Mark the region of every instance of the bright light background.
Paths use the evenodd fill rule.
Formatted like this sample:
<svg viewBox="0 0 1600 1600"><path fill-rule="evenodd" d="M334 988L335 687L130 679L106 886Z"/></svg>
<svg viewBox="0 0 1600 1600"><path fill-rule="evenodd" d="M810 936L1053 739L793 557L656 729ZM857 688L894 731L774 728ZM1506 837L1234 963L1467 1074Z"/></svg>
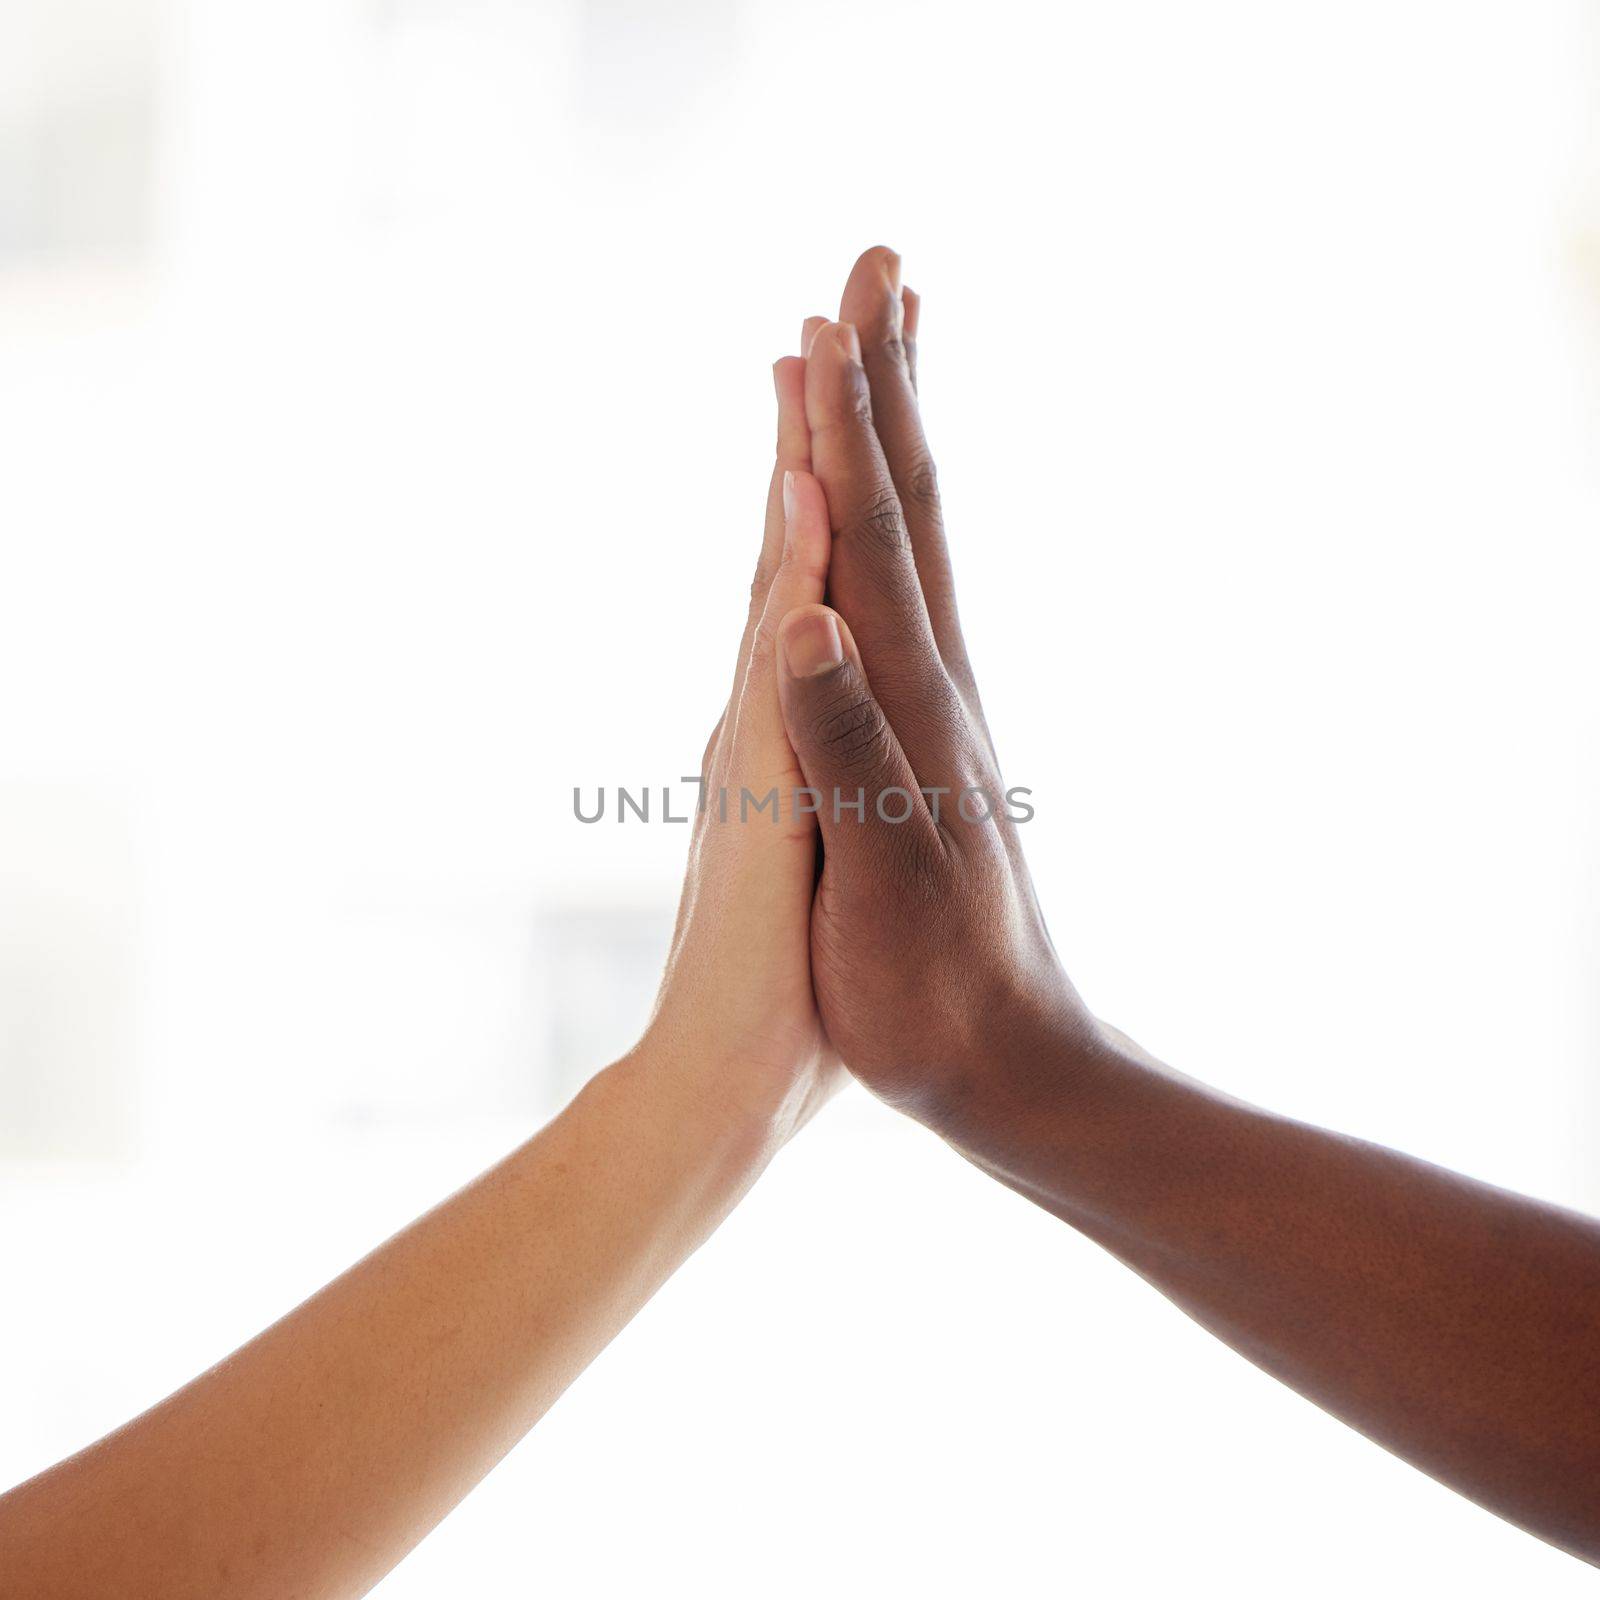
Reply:
<svg viewBox="0 0 1600 1600"><path fill-rule="evenodd" d="M523 1136L643 1023L683 857L683 829L575 823L572 786L670 781L693 767L730 675L771 447L769 364L836 295L859 248L891 241L925 300L923 374L972 645L1009 779L1037 791L1026 842L1057 941L1090 1004L1177 1065L1245 1095L1570 1204L1600 1206L1600 869L1595 417L1597 35L1585 4L783 4L744 0L10 0L0 20L0 1178L6 1269L0 1336L0 1477L16 1480L157 1400ZM563 1594L1578 1595L1588 1575L1394 1462L1224 1351L1119 1267L856 1092L834 1106L504 1467L380 1589L384 1596Z"/></svg>

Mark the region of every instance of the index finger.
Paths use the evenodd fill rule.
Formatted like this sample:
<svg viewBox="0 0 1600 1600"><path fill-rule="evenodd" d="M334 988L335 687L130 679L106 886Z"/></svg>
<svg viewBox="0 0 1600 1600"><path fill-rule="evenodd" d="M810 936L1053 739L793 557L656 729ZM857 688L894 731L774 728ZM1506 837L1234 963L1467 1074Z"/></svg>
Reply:
<svg viewBox="0 0 1600 1600"><path fill-rule="evenodd" d="M902 293L900 256L885 246L876 246L863 253L854 265L842 296L840 316L857 327L870 391L874 424L904 514L917 571L938 649L947 666L969 687L971 675L961 631L935 468L923 429L915 381L914 352L916 298Z"/></svg>
<svg viewBox="0 0 1600 1600"><path fill-rule="evenodd" d="M872 398L856 331L847 324L831 324L817 331L807 363L805 398L812 443L812 469L826 492L834 537L828 581L830 602L846 617L883 710L887 714L917 772L943 777L957 758L950 730L963 726L964 715L935 640L902 507L874 425Z"/></svg>

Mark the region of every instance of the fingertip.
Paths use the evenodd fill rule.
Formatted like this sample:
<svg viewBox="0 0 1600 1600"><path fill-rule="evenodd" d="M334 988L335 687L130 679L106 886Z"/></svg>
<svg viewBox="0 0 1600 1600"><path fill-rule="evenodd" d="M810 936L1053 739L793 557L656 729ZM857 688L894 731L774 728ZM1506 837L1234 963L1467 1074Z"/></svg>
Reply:
<svg viewBox="0 0 1600 1600"><path fill-rule="evenodd" d="M903 336L908 343L916 338L920 317L920 295L913 289L908 286L902 289L903 321Z"/></svg>
<svg viewBox="0 0 1600 1600"><path fill-rule="evenodd" d="M824 604L809 604L790 611L782 620L778 634L779 655L787 676L793 679L816 677L841 665L845 658L839 616Z"/></svg>
<svg viewBox="0 0 1600 1600"><path fill-rule="evenodd" d="M822 530L827 529L827 495L818 477L801 466L784 474L784 514L790 522L802 522L809 526L821 526Z"/></svg>
<svg viewBox="0 0 1600 1600"><path fill-rule="evenodd" d="M810 458L810 432L806 412L806 363L802 358L787 356L774 363L773 374L777 403L777 458L781 465L808 465Z"/></svg>
<svg viewBox="0 0 1600 1600"><path fill-rule="evenodd" d="M814 428L851 414L862 414L865 401L865 374L862 366L860 338L854 326L846 323L826 323L817 333L806 366L806 405Z"/></svg>
<svg viewBox="0 0 1600 1600"><path fill-rule="evenodd" d="M884 283L895 293L899 292L900 283L901 257L892 247L880 244L870 247L861 253L852 269L851 278L875 278Z"/></svg>
<svg viewBox="0 0 1600 1600"><path fill-rule="evenodd" d="M901 257L888 246L876 245L861 254L851 271L841 299L840 318L860 324L873 337L885 337L897 332L901 309Z"/></svg>
<svg viewBox="0 0 1600 1600"><path fill-rule="evenodd" d="M902 285L902 264L900 255L889 246L877 246L870 254L875 254L890 292L896 296L901 295Z"/></svg>
<svg viewBox="0 0 1600 1600"><path fill-rule="evenodd" d="M828 319L820 315L805 318L802 326L801 345L801 356L809 356L815 337L822 327L826 326Z"/></svg>
<svg viewBox="0 0 1600 1600"><path fill-rule="evenodd" d="M775 390L781 414L790 409L803 404L806 363L802 357L786 356L778 359L772 367Z"/></svg>
<svg viewBox="0 0 1600 1600"><path fill-rule="evenodd" d="M834 372L840 365L862 367L861 341L857 326L847 321L823 321L814 332L805 365L808 371L814 367L820 367L824 374Z"/></svg>
<svg viewBox="0 0 1600 1600"><path fill-rule="evenodd" d="M826 497L820 481L811 473L802 469L785 471L783 485L783 501L785 520L785 554L810 576L820 579L826 575L831 545L831 535Z"/></svg>
<svg viewBox="0 0 1600 1600"><path fill-rule="evenodd" d="M784 473L784 501L786 513L791 519L804 513L826 508L825 494L819 481L810 471L803 468L793 468Z"/></svg>

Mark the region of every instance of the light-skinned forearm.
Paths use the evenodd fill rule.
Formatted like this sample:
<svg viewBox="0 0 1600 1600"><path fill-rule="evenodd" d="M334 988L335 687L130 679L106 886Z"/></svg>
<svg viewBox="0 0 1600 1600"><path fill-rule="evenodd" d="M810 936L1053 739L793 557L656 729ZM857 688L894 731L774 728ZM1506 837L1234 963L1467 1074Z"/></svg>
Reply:
<svg viewBox="0 0 1600 1600"><path fill-rule="evenodd" d="M503 1456L739 1199L785 1135L782 1110L766 1117L718 1090L716 1068L633 1055L598 1075L546 1129L206 1374L119 1431L0 1498L0 1567L7 1592L37 1600L161 1594L163 1600L354 1596L366 1592Z"/></svg>
<svg viewBox="0 0 1600 1600"><path fill-rule="evenodd" d="M1600 1229L1590 1218L1495 1188L1381 1147L1261 1112L1170 1072L1118 1039L1102 1052L1048 1051L993 1077L982 1092L951 1106L945 1135L970 1158L1109 1249L1235 1349L1360 1431L1497 1513L1586 1560L1600 1561Z"/></svg>

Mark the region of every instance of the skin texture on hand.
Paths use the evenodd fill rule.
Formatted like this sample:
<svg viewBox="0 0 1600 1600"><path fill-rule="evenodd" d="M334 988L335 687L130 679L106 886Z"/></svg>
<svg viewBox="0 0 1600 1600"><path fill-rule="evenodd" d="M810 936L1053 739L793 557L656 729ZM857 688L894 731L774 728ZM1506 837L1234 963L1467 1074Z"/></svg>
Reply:
<svg viewBox="0 0 1600 1600"><path fill-rule="evenodd" d="M827 609L801 608L780 629L786 723L810 785L868 789L865 816L821 817L825 856L812 916L813 973L823 1022L851 1069L884 1098L924 1120L975 1163L1102 1244L1239 1352L1381 1444L1487 1507L1576 1555L1600 1563L1600 1224L1379 1147L1273 1116L1181 1077L1087 1014L1055 960L1012 827L933 816L927 803L893 827L874 813L873 792L1000 781L959 629L935 482L915 406L917 300L899 292L898 259L878 248L858 260L845 291L840 324L808 323L807 409L834 536Z"/></svg>
<svg viewBox="0 0 1600 1600"><path fill-rule="evenodd" d="M901 293L898 257L878 248L859 260L844 291L841 323L810 322L805 398L815 472L826 493L834 542L826 608L802 608L783 623L785 718L809 785L820 792L824 858L812 915L812 965L826 1031L856 1076L889 1102L926 1120L948 1118L995 1062L1037 1058L1037 1043L1075 1035L1090 1049L1099 1034L1057 961L1026 868L961 633L934 470L918 412L914 375L918 301Z"/></svg>
<svg viewBox="0 0 1600 1600"><path fill-rule="evenodd" d="M96 1444L0 1497L0 1594L43 1600L160 1596L164 1600L327 1600L364 1594L504 1455L740 1198L774 1153L837 1084L840 1069L824 1040L813 999L806 925L815 872L815 822L792 812L778 822L721 825L710 811L697 823L670 960L652 1020L636 1051L598 1075L544 1131L183 1390ZM821 598L828 560L827 508L807 465L803 361L778 363L780 439L760 559L730 702L706 753L708 782L791 789L799 779L777 701L774 627L785 611Z"/></svg>
<svg viewBox="0 0 1600 1600"><path fill-rule="evenodd" d="M815 876L817 821L792 803L804 781L785 729L778 697L777 626L787 612L823 598L831 542L822 488L810 473L810 434L805 411L805 361L786 356L773 367L778 406L777 447L764 531L729 704L713 730L701 763L701 794L671 952L645 1043L669 1055L698 1059L714 1053L729 1063L716 1092L735 1096L755 1112L798 1127L843 1081L837 1057L825 1039L811 981L808 917ZM777 799L769 810L740 809L746 791L755 805L775 792Z"/></svg>

